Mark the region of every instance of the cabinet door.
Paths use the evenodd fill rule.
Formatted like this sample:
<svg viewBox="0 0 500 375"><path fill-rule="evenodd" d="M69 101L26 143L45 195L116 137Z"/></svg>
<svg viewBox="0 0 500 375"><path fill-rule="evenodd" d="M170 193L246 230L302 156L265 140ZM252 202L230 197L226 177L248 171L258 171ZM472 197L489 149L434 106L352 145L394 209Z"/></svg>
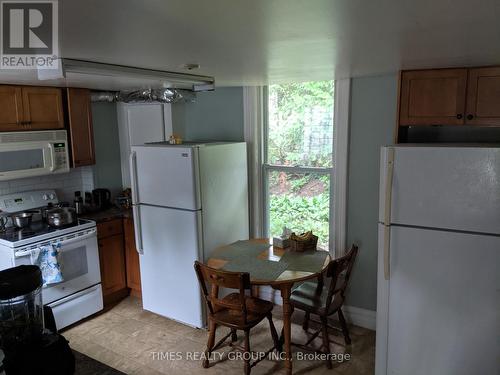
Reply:
<svg viewBox="0 0 500 375"><path fill-rule="evenodd" d="M22 95L20 87L12 86L0 86L0 131L16 131L23 130L21 123L23 119Z"/></svg>
<svg viewBox="0 0 500 375"><path fill-rule="evenodd" d="M127 286L138 296L140 296L141 288L140 270L139 261L139 256L136 249L135 243L135 239L133 219L129 218L125 218L124 221L125 237L126 259L127 282Z"/></svg>
<svg viewBox="0 0 500 375"><path fill-rule="evenodd" d="M71 147L73 166L76 167L95 164L94 142L91 111L90 100L90 90L77 88L68 88L67 92L68 112Z"/></svg>
<svg viewBox="0 0 500 375"><path fill-rule="evenodd" d="M126 288L125 262L124 255L124 243L122 235L114 235L100 239L99 240L99 252L103 295L106 296L110 294Z"/></svg>
<svg viewBox="0 0 500 375"><path fill-rule="evenodd" d="M464 120L467 74L467 69L441 69L437 70L411 71L402 72L401 79L399 124L402 126L417 125L460 125L464 124Z"/></svg>
<svg viewBox="0 0 500 375"><path fill-rule="evenodd" d="M467 100L466 123L473 125L481 125L500 126L500 67L493 67L489 68L483 68L469 69L467 95Z"/></svg>
<svg viewBox="0 0 500 375"><path fill-rule="evenodd" d="M62 105L62 94L61 89L57 88L41 87L29 87L27 86L22 88L22 93L24 113L24 121L28 122L28 126L30 130L59 129L64 128L64 123Z"/></svg>

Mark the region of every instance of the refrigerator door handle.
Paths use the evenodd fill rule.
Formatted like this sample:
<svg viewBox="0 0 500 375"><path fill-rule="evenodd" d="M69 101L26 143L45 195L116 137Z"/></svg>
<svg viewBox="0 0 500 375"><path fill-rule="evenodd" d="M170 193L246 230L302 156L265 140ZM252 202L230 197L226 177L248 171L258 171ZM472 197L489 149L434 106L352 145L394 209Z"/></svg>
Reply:
<svg viewBox="0 0 500 375"><path fill-rule="evenodd" d="M383 255L384 275L384 279L389 281L390 277L390 226L384 226L384 245L383 251L384 251Z"/></svg>
<svg viewBox="0 0 500 375"><path fill-rule="evenodd" d="M134 223L135 236L136 248L137 252L141 255L145 254L144 253L143 245L141 228L140 215L140 209L138 205L133 205L132 207L133 211Z"/></svg>
<svg viewBox="0 0 500 375"><path fill-rule="evenodd" d="M143 246L140 218L140 209L138 205L138 198L137 194L138 190L137 188L136 159L136 154L133 150L130 155L130 164L131 178L132 202L132 206L134 221L135 239L137 252L142 255L144 253Z"/></svg>
<svg viewBox="0 0 500 375"><path fill-rule="evenodd" d="M385 189L384 210L384 225L389 226L391 221L392 197L392 188L394 169L394 153L395 153L393 148L388 148L387 153L387 157L386 164L387 162L386 171Z"/></svg>
<svg viewBox="0 0 500 375"><path fill-rule="evenodd" d="M130 154L130 161L131 183L131 192L132 204L134 205L138 203L137 190L137 178L136 169L137 165L136 160L136 153L137 152L133 151Z"/></svg>

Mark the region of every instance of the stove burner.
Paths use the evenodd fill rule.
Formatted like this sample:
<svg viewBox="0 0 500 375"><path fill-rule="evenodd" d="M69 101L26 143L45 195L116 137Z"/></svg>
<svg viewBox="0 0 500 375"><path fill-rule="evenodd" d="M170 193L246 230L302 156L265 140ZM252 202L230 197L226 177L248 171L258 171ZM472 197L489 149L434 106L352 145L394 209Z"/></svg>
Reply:
<svg viewBox="0 0 500 375"><path fill-rule="evenodd" d="M72 227L77 226L85 222L85 220L78 219L75 223L69 224L65 226L58 227L54 227L50 226L45 222L41 221L32 222L29 227L21 228L12 227L6 228L4 232L0 232L0 239L2 239L11 242L15 242L27 239L46 234L56 232L60 230L65 229Z"/></svg>

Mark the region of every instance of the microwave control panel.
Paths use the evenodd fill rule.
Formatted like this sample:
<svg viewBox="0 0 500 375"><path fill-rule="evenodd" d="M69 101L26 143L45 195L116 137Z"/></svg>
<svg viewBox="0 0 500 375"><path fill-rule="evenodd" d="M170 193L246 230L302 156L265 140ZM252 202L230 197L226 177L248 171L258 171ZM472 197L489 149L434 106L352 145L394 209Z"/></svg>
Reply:
<svg viewBox="0 0 500 375"><path fill-rule="evenodd" d="M67 167L69 163L68 158L68 154L66 144L67 143L61 142L53 144L55 156L55 164L58 169Z"/></svg>

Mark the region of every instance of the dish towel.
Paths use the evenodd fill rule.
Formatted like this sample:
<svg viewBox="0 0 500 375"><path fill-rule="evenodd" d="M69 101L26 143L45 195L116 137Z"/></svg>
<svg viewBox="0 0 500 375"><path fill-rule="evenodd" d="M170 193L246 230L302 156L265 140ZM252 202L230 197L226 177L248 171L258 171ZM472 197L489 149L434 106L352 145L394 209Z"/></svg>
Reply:
<svg viewBox="0 0 500 375"><path fill-rule="evenodd" d="M64 281L58 256L61 245L60 243L54 243L56 244L45 245L35 249L31 250L31 263L38 266L41 270L43 282L43 286L58 283Z"/></svg>

